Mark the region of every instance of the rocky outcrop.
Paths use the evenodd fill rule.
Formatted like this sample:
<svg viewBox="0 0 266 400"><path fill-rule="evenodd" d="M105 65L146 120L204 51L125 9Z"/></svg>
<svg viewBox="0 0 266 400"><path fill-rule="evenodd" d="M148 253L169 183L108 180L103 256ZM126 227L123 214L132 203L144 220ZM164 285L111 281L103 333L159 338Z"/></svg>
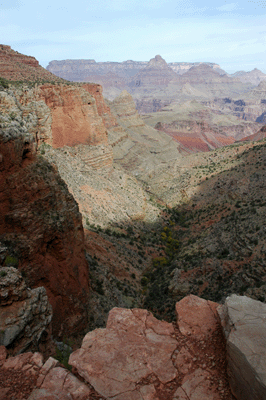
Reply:
<svg viewBox="0 0 266 400"><path fill-rule="evenodd" d="M40 287L31 290L27 286L19 271L13 267L1 267L0 272L0 344L10 349L9 353L14 354L18 354L32 347L40 348L42 352L45 352L49 343L51 332L52 308L48 301L48 298L44 287Z"/></svg>
<svg viewBox="0 0 266 400"><path fill-rule="evenodd" d="M231 399L227 380L223 338L221 329L218 324L219 320L216 310L218 304L206 301L193 296L189 296L177 305L178 321L177 326L158 320L150 313L145 310L135 309L130 310L114 308L109 314L106 329L98 329L87 334L80 349L71 354L69 362L85 380L90 383L104 398L135 400L147 399L152 400L166 400L181 399L192 400L199 399L214 400Z"/></svg>
<svg viewBox="0 0 266 400"><path fill-rule="evenodd" d="M145 310L137 310L113 309L109 315L106 329L96 330L87 334L83 341L81 349L71 354L69 363L77 369L79 373L86 381L91 383L99 393L108 398L121 399L127 397L127 399L141 399L143 395L155 398L156 392L155 386L150 382L138 387L138 382L145 380L149 375L154 375L165 385L177 377L177 371L173 364L171 357L177 346L172 325L165 322L160 322Z"/></svg>
<svg viewBox="0 0 266 400"><path fill-rule="evenodd" d="M123 126L127 128L143 126L145 125L143 120L140 117L136 109L136 107L133 99L131 95L125 90L123 90L118 97L116 97L112 103L112 109L115 113L119 119L119 121Z"/></svg>
<svg viewBox="0 0 266 400"><path fill-rule="evenodd" d="M33 137L28 132L23 119L17 114L14 118L2 117L2 128L0 138L0 202L1 206L0 219L0 240L7 246L8 250L4 260L5 265L14 259L19 269L24 275L30 287L44 286L53 309L53 326L54 334L60 335L64 332L72 333L79 332L86 326L86 304L88 296L88 268L84 252L84 235L81 217L78 206L65 183L60 177L55 168L41 157L36 155L36 144Z"/></svg>
<svg viewBox="0 0 266 400"><path fill-rule="evenodd" d="M266 305L260 302L244 296L232 295L226 299L225 304L219 307L219 312L227 342L228 375L232 391L238 400L260 400L266 398L266 340L265 336L266 326Z"/></svg>
<svg viewBox="0 0 266 400"><path fill-rule="evenodd" d="M107 144L107 132L101 117L98 114L94 97L82 88L71 86L60 85L60 86L45 85L40 87L39 98L44 100L51 111L52 119L52 123L51 127L52 133L53 147L73 146L79 144L97 145L102 144Z"/></svg>
<svg viewBox="0 0 266 400"><path fill-rule="evenodd" d="M20 400L70 400L85 400L94 398L95 392L71 373L60 365L58 361L51 357L44 363L42 354L30 352L6 359L4 355L5 350L4 346L0 346L0 354L3 354L2 360L2 366L0 372L0 395L3 400L15 399Z"/></svg>
<svg viewBox="0 0 266 400"><path fill-rule="evenodd" d="M62 80L39 65L39 62L33 57L25 55L13 50L10 46L0 44L0 76L9 80L16 81L44 81L57 82Z"/></svg>
<svg viewBox="0 0 266 400"><path fill-rule="evenodd" d="M0 397L6 400L16 399L21 400L68 400L107 399L122 400L228 400L238 399L245 400L265 399L265 359L265 305L252 299L233 295L227 299L224 306L190 295L176 304L177 324L157 320L150 312L140 309L112 309L105 329L96 329L85 336L81 348L70 355L69 363L72 367L72 374L51 357L44 364L41 353L27 353L7 358L5 346L0 346ZM227 372L226 349L220 318L227 338L228 368L233 394L230 389ZM238 363L238 367L232 370L232 359Z"/></svg>
<svg viewBox="0 0 266 400"><path fill-rule="evenodd" d="M38 148L44 143L57 148L68 146L72 147L82 144L89 147L93 150L88 152L87 157L96 168L101 168L101 159L99 149L103 149L104 156L103 167L112 165L113 156L111 147L108 144L108 139L107 128L115 130L118 129L116 119L112 115L108 107L105 105L99 85L87 85L86 89L81 87L68 85L53 85L48 84L36 86L31 88L26 86L9 92L3 91L0 92L0 108L5 118L4 122L9 124L12 116L14 123L16 118L23 120L23 127L35 138L35 144Z"/></svg>
<svg viewBox="0 0 266 400"><path fill-rule="evenodd" d="M115 117L114 116L111 112L109 107L107 106L105 101L104 100L102 91L102 86L97 84L91 84L88 83L81 86L91 94L94 98L96 102L96 105L99 116L102 118L106 129L109 129L117 126L117 122Z"/></svg>

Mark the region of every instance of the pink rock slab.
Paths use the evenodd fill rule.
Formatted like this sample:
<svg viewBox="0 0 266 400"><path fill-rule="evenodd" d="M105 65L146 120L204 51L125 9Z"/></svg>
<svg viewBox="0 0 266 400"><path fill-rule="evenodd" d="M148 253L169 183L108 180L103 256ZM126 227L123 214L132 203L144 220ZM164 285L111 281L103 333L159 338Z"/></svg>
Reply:
<svg viewBox="0 0 266 400"><path fill-rule="evenodd" d="M84 339L81 348L70 355L69 364L77 368L79 374L94 387L96 391L106 398L117 400L125 399L130 400L156 399L156 392L154 386L149 384L141 384L142 380L151 374L155 374L160 381L164 384L176 378L177 371L173 364L171 357L178 344L174 336L174 329L172 325L166 322L157 320L152 314L145 310L137 309L130 310L126 309L115 308L110 311L106 329L97 329L87 334Z"/></svg>
<svg viewBox="0 0 266 400"><path fill-rule="evenodd" d="M184 298L176 304L176 310L178 326L180 331L183 335L191 335L195 338L200 340L205 338L211 335L217 327L217 323L219 323L219 319L217 311L218 304L211 301L205 300L193 295L189 295Z"/></svg>

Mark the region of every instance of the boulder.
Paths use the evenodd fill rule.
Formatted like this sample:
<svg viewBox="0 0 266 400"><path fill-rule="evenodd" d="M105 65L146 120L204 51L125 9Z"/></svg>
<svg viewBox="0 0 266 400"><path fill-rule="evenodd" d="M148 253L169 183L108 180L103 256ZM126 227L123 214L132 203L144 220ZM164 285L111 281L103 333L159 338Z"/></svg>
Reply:
<svg viewBox="0 0 266 400"><path fill-rule="evenodd" d="M14 354L24 351L33 345L36 346L42 341L48 343L51 332L52 308L50 304L44 287L40 287L32 290L27 287L25 282L20 273L15 267L1 267L0 292L0 344L9 347L13 347L10 351Z"/></svg>
<svg viewBox="0 0 266 400"><path fill-rule="evenodd" d="M227 342L228 373L231 389L238 400L259 400L266 399L266 304L260 302L244 296L231 295L226 299L225 304L218 309Z"/></svg>
<svg viewBox="0 0 266 400"><path fill-rule="evenodd" d="M102 396L116 400L128 399L126 400L157 399L155 387L149 378L153 374L163 385L173 380L178 376L172 360L172 355L177 346L177 342L175 338L173 325L163 321L158 321L148 310L115 308L110 311L106 329L97 329L87 334L84 339L81 348L70 355L69 364L76 368L80 375L96 389Z"/></svg>
<svg viewBox="0 0 266 400"><path fill-rule="evenodd" d="M217 328L217 324L219 323L219 319L217 309L218 304L211 301L208 301L193 295L189 295L184 298L176 304L176 309L178 326L180 331L183 335L192 335L194 338L199 339L204 338L210 336Z"/></svg>

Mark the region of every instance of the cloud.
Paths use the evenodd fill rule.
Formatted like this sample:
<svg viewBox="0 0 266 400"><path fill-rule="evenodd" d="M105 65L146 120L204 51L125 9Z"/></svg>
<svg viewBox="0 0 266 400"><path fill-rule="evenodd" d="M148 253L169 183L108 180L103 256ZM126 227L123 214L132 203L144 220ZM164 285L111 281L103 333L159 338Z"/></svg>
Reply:
<svg viewBox="0 0 266 400"><path fill-rule="evenodd" d="M227 12L233 11L239 9L238 3L229 3L231 4L227 4L219 7L216 7L217 10Z"/></svg>

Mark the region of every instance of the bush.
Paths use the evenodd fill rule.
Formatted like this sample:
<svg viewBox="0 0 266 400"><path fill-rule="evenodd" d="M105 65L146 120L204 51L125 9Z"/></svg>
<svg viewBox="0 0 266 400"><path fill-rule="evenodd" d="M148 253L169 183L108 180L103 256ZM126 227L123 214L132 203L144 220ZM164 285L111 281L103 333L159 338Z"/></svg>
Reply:
<svg viewBox="0 0 266 400"><path fill-rule="evenodd" d="M4 78L0 77L0 86L2 86L4 88L8 88L9 86L8 80Z"/></svg>
<svg viewBox="0 0 266 400"><path fill-rule="evenodd" d="M18 267L19 261L16 257L11 256L7 255L9 256L6 256L4 264L6 265L4 266L11 267L16 267L14 268Z"/></svg>

